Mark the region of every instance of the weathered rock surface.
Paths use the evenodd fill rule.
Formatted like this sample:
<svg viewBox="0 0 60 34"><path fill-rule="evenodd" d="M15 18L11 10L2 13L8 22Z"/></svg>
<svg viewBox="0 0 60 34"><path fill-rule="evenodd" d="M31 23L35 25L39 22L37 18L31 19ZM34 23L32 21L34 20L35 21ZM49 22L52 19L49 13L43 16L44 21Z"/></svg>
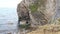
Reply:
<svg viewBox="0 0 60 34"><path fill-rule="evenodd" d="M17 9L18 17L24 17L24 16L30 17L31 21L32 21L31 24L38 25L42 25L46 24L50 22L55 12L55 0L23 0L22 2L18 4ZM29 16L28 15L29 12ZM31 12L30 13L30 11L31 11Z"/></svg>

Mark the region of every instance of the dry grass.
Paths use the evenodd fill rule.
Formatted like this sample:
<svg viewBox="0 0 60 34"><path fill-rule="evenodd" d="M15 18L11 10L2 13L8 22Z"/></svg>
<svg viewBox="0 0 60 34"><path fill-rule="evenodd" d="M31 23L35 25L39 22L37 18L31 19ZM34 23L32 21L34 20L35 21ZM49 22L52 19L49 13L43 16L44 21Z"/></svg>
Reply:
<svg viewBox="0 0 60 34"><path fill-rule="evenodd" d="M37 30L33 31L32 31L26 34L60 34L60 25L56 25L52 24L50 25L39 26Z"/></svg>

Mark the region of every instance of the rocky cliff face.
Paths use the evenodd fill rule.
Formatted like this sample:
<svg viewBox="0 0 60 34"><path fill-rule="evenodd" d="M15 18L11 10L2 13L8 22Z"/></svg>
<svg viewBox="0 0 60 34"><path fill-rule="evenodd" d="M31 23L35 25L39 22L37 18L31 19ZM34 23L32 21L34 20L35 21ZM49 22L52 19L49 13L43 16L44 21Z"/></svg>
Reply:
<svg viewBox="0 0 60 34"><path fill-rule="evenodd" d="M31 23L31 24L38 25L42 25L46 24L50 22L55 12L55 4L56 6L55 2L56 4L55 0L23 0L22 2L18 4L17 9L18 17L21 17L23 15L24 16L28 15L28 11L29 13L29 15L32 22ZM31 11L31 12L30 13L30 11Z"/></svg>

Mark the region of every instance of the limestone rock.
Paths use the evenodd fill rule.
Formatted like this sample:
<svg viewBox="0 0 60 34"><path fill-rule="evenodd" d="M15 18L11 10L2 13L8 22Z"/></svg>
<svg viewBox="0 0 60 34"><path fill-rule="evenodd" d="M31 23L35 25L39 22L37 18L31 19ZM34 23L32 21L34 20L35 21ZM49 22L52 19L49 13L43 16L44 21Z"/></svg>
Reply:
<svg viewBox="0 0 60 34"><path fill-rule="evenodd" d="M24 16L30 17L31 21L33 21L33 22L31 22L31 24L43 25L49 23L53 17L53 16L55 14L55 0L23 0L21 3L18 4L18 6L17 6L17 13L18 13L18 17L23 17ZM28 12L29 14L32 14L28 16ZM32 15L32 17L31 16ZM31 11L31 12L30 11ZM32 19L33 18L33 19Z"/></svg>

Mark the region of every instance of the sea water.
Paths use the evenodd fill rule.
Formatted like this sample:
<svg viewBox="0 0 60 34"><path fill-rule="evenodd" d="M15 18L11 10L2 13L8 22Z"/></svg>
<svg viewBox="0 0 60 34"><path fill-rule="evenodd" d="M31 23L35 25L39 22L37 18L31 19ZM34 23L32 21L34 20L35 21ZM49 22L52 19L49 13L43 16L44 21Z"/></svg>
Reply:
<svg viewBox="0 0 60 34"><path fill-rule="evenodd" d="M0 8L0 34L5 34L9 32L16 32L17 26L17 22L18 18L16 10L16 8Z"/></svg>

